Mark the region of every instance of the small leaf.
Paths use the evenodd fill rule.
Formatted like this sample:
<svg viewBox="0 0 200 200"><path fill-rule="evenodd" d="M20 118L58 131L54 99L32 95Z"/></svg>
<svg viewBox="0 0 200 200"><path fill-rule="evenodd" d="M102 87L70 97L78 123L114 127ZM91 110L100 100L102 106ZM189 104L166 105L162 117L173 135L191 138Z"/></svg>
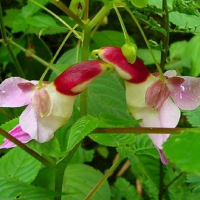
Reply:
<svg viewBox="0 0 200 200"><path fill-rule="evenodd" d="M79 143L82 139L94 130L97 126L99 122L100 121L96 118L90 116L86 116L78 120L71 128L69 132L68 141L67 150L68 152L72 150L75 145Z"/></svg>
<svg viewBox="0 0 200 200"><path fill-rule="evenodd" d="M139 196L137 191L135 187L129 183L126 179L119 177L121 178L117 178L116 182L115 182L113 187L112 190L113 192L113 190L117 190L117 195L116 197L112 195L112 198L115 199L120 195L122 200L124 197L127 200L141 200L141 197Z"/></svg>
<svg viewBox="0 0 200 200"><path fill-rule="evenodd" d="M187 174L186 178L186 182L189 184L189 188L193 190L192 191L193 193L197 193L200 194L200 175L198 174Z"/></svg>
<svg viewBox="0 0 200 200"><path fill-rule="evenodd" d="M183 111L183 113L187 118L187 119L192 126L195 127L200 127L200 119L199 121L200 115L200 107L196 108L198 109L187 111Z"/></svg>
<svg viewBox="0 0 200 200"><path fill-rule="evenodd" d="M9 177L17 179L21 181L29 183L33 181L37 174L39 170L41 165L39 161L38 161L30 155L23 150L17 147L11 150L5 155L0 159L0 177L4 177L7 178Z"/></svg>
<svg viewBox="0 0 200 200"><path fill-rule="evenodd" d="M174 135L169 138L164 144L164 153L169 161L173 163L183 171L196 174L196 173L200 173L200 163L199 154L196 152L200 152L200 134L198 133L188 132L184 132L180 135Z"/></svg>
<svg viewBox="0 0 200 200"><path fill-rule="evenodd" d="M63 185L63 190L64 194L66 191L67 195L62 197L62 200L79 200L84 199L91 190L98 182L103 176L100 172L91 167L87 165L81 164L71 164L66 168L64 176ZM107 181L105 181L105 182L102 186L96 193L92 199L95 200L110 200L110 189Z"/></svg>

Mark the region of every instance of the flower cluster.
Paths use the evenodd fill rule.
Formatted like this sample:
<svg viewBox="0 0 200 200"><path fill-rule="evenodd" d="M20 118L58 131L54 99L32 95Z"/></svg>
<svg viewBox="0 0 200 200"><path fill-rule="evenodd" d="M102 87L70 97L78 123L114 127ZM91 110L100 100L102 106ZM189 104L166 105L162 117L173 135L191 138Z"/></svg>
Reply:
<svg viewBox="0 0 200 200"><path fill-rule="evenodd" d="M9 133L24 143L34 139L41 143L50 140L53 136L55 131L69 120L73 110L73 106L76 96L82 92L87 87L90 82L103 73L112 65L118 73L120 77L125 80L126 96L127 105L131 113L135 119L142 119L141 126L146 127L158 127L173 128L177 126L181 114L180 109L187 110L192 110L198 107L200 103L200 79L198 78L183 76L176 76L176 72L172 70L168 71L164 74L164 81L157 75L151 74L141 60L137 57L135 62L129 62L124 55L121 48L115 47L104 47L94 52L104 61L89 61L76 64L65 71L60 75L51 83L43 82L43 84L39 84L38 81L28 81L24 79L16 77L8 78L0 84L0 107L18 107L27 105L26 109L24 110L19 119L19 124L10 131ZM170 135L168 134L148 134L158 151L163 164L167 164L168 162L163 153L162 146ZM8 140L6 138L4 142L0 148L10 148L16 146Z"/></svg>

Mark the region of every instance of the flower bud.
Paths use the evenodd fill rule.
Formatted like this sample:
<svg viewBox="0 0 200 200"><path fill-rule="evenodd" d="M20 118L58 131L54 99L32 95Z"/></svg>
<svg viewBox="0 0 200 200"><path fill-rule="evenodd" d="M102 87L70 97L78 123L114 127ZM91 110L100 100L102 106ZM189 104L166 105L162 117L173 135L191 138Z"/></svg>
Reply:
<svg viewBox="0 0 200 200"><path fill-rule="evenodd" d="M122 51L122 53L126 59L128 63L134 64L133 63L135 62L137 55L136 56L137 52L137 48L136 44L130 43L132 44L124 44L121 49Z"/></svg>
<svg viewBox="0 0 200 200"><path fill-rule="evenodd" d="M134 6L138 8L142 8L146 6L147 6L148 2L148 0L131 0L131 2Z"/></svg>
<svg viewBox="0 0 200 200"><path fill-rule="evenodd" d="M75 13L79 18L81 18L85 9L86 6L85 1L86 0L72 0L70 4L69 9Z"/></svg>

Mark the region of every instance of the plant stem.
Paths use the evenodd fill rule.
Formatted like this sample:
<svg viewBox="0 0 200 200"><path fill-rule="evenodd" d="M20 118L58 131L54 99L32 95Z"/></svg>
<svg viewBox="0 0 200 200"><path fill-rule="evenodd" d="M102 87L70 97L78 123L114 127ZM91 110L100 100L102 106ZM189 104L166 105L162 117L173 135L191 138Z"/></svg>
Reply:
<svg viewBox="0 0 200 200"><path fill-rule="evenodd" d="M25 76L19 63L9 43L6 33L3 21L3 16L1 2L0 0L0 26L3 39L3 41L13 61L15 66L16 70L18 73L20 77L25 78Z"/></svg>
<svg viewBox="0 0 200 200"><path fill-rule="evenodd" d="M76 32L78 31L76 31L71 27L63 20L57 15L53 12L40 4L34 0L28 0L33 3L39 7L46 11L53 16L62 23L70 30L73 30L74 35L78 38L80 39L82 37ZM59 1L60 2L58 2L60 6L60 4L65 5L63 3Z"/></svg>
<svg viewBox="0 0 200 200"><path fill-rule="evenodd" d="M167 0L163 0L163 7L162 24L162 29L163 27L166 31L166 35L163 35L162 38L162 46L161 57L161 61L160 65L161 69L164 69L164 64L165 66L168 51L169 45L169 17L168 13Z"/></svg>
<svg viewBox="0 0 200 200"><path fill-rule="evenodd" d="M49 2L53 4L61 10L75 21L80 27L84 28L85 26L85 24L81 21L83 20L80 20L78 16L73 13L64 3L58 0L49 0Z"/></svg>
<svg viewBox="0 0 200 200"><path fill-rule="evenodd" d="M85 200L90 200L100 188L110 176L116 169L123 160L124 159L123 157L119 157L117 161L116 159L116 161L106 173L99 181L94 187L88 194L84 199Z"/></svg>
<svg viewBox="0 0 200 200"><path fill-rule="evenodd" d="M162 195L159 194L163 194L161 192L163 188L164 184L164 167L162 162L161 161L160 159L160 174L159 179L160 177L159 184L159 189L158 200L162 200Z"/></svg>
<svg viewBox="0 0 200 200"><path fill-rule="evenodd" d="M72 157L76 151L80 144L79 142L67 155L67 156L63 158L59 163L58 161L57 168L55 179L55 191L61 193L62 193L62 189L64 174L66 168L70 161ZM60 196L56 196L54 200L60 200L63 198Z"/></svg>
<svg viewBox="0 0 200 200"><path fill-rule="evenodd" d="M123 31L124 36L126 43L130 45L131 43L130 39L125 26L121 16L120 13L115 5L113 6L115 10L121 25L121 27Z"/></svg>
<svg viewBox="0 0 200 200"><path fill-rule="evenodd" d="M89 23L88 26L89 26L91 30L104 18L102 17L105 17L112 8L113 6L112 2L110 1L111 2L107 2L95 16Z"/></svg>
<svg viewBox="0 0 200 200"><path fill-rule="evenodd" d="M158 63L152 50L149 44L145 34L136 17L135 16L127 6L125 6L125 8L127 11L129 13L136 24L146 44L148 49L149 49L149 51L153 59L158 71L160 75L160 80L164 81L165 79L164 75L161 68Z"/></svg>
<svg viewBox="0 0 200 200"><path fill-rule="evenodd" d="M159 128L161 127L157 128L149 127L151 128L143 127L122 127L118 128L97 128L91 133L103 133L108 134L106 133L115 134L119 134L123 133L132 134L130 133L134 134L138 133L143 134L149 133L160 134L179 134L183 131L194 131L196 133L200 133L200 129L198 128Z"/></svg>
<svg viewBox="0 0 200 200"><path fill-rule="evenodd" d="M39 161L45 165L45 166L53 168L55 171L56 167L55 169L55 164L50 162L50 161L41 156L37 153L18 140L14 137L2 129L0 127L0 134L9 140L13 143L15 144L25 151Z"/></svg>

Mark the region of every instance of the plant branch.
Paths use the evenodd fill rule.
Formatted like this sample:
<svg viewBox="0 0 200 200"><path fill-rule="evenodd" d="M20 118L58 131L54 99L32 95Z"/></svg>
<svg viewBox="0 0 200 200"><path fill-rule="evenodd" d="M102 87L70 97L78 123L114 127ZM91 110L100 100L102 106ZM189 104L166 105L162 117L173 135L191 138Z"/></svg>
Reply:
<svg viewBox="0 0 200 200"><path fill-rule="evenodd" d="M169 45L169 17L168 13L167 0L163 0L163 7L162 24L162 28L166 30L166 35L163 35L162 38L162 46L161 57L161 61L160 65L161 69L164 69L164 64L165 66L168 51Z"/></svg>
<svg viewBox="0 0 200 200"><path fill-rule="evenodd" d="M80 27L84 28L85 26L85 24L81 21L83 20L80 20L78 16L73 13L64 3L59 0L49 0L49 2L53 4L61 10L75 21Z"/></svg>
<svg viewBox="0 0 200 200"><path fill-rule="evenodd" d="M123 160L124 159L123 157L119 157L118 161L117 159L116 161L106 173L99 181L94 187L88 194L84 199L85 200L90 200L100 188L110 176L111 174L112 176L112 174Z"/></svg>
<svg viewBox="0 0 200 200"><path fill-rule="evenodd" d="M9 140L13 143L15 144L25 151L39 161L45 165L45 166L50 167L54 169L55 169L55 164L50 162L51 161L46 160L45 158L41 156L36 152L31 149L21 142L11 135L1 128L0 129L0 134Z"/></svg>
<svg viewBox="0 0 200 200"><path fill-rule="evenodd" d="M160 134L179 134L183 131L194 131L196 133L200 133L200 129L198 128L169 128L145 127L119 127L115 128L114 127L110 128L96 128L92 133L92 134L97 133L103 133L108 134L106 133L115 134L125 133L129 134L133 133L134 134L138 133L143 134L149 133Z"/></svg>
<svg viewBox="0 0 200 200"><path fill-rule="evenodd" d="M1 2L0 0L0 26L3 39L3 41L12 59L17 72L18 72L19 76L23 78L25 78L25 76L19 63L9 43L6 33L3 21L3 16Z"/></svg>
<svg viewBox="0 0 200 200"><path fill-rule="evenodd" d="M164 182L164 166L161 160L160 161L160 174L159 179L160 177L159 182L159 189L158 200L162 200L162 195L159 195L163 193L161 191L163 190Z"/></svg>

